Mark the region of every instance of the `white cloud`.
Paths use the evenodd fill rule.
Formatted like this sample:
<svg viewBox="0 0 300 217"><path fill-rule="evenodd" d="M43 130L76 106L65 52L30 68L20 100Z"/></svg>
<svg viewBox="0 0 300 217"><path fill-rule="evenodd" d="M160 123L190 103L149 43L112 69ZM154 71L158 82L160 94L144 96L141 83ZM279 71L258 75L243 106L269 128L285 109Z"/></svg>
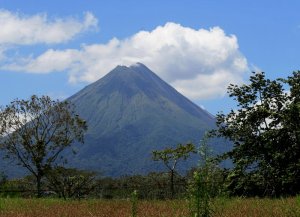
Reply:
<svg viewBox="0 0 300 217"><path fill-rule="evenodd" d="M224 31L219 27L215 27L207 30L203 29L196 30L191 28L185 27L175 23L168 23L163 26L159 26L152 31L141 31L128 38L121 40L114 38L105 44L82 45L80 49L56 50L50 49L36 58L31 57L26 59L16 61L12 64L2 66L2 69L17 71L23 71L35 73L50 73L56 71L68 71L70 76L69 78L71 82L92 82L102 77L117 65L130 65L136 62L142 62L155 72L163 79L168 82L183 94L192 99L202 99L223 96L229 83L240 83L245 73L248 72L248 66L246 58L240 52L236 36L232 35L226 35Z"/></svg>
<svg viewBox="0 0 300 217"><path fill-rule="evenodd" d="M227 88L230 83L235 83L235 84L243 82L242 74L237 74L231 71L224 69L218 69L209 74L198 74L195 78L191 79L183 80L176 80L173 84L179 92L183 93L183 95L188 96L192 99L205 99L218 97L222 97L226 92Z"/></svg>
<svg viewBox="0 0 300 217"><path fill-rule="evenodd" d="M94 15L89 12L85 13L84 19L80 21L73 18L65 18L63 19L59 18L52 20L49 19L46 14L39 14L31 16L27 16L22 14L17 13L13 13L9 11L5 10L0 10L0 46L9 45L28 45L40 43L52 44L66 42L73 38L76 35L80 33L89 29L97 27L97 20Z"/></svg>
<svg viewBox="0 0 300 217"><path fill-rule="evenodd" d="M70 50L72 49L61 51L56 51L52 49L50 49L46 51L46 52L34 59L28 58L23 58L15 60L18 63L13 63L8 66L4 66L5 69L13 71L26 71L32 73L47 73L59 71L63 71L70 68L72 70L73 66L79 58L79 56L75 54L81 54L75 50Z"/></svg>

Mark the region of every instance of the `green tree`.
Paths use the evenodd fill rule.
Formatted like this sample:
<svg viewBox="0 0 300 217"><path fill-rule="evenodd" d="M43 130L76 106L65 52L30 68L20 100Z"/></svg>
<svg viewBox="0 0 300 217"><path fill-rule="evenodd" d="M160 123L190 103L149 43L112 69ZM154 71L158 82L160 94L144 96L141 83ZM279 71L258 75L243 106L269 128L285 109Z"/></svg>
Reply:
<svg viewBox="0 0 300 217"><path fill-rule="evenodd" d="M227 152L223 157L232 159L234 166L228 177L230 182L229 187L236 194L257 194L273 196L285 194L294 194L299 193L300 189L299 183L300 177L300 111L299 107L300 97L300 73L298 70L286 79L281 79L271 80L266 78L264 73L254 73L250 78L250 83L239 86L237 85L229 85L228 90L229 96L233 98L237 103L238 110L232 110L226 115L220 112L217 116L217 129L212 132L213 135L226 138L232 141L234 145L232 151Z"/></svg>
<svg viewBox="0 0 300 217"><path fill-rule="evenodd" d="M95 180L98 175L94 172L90 171L80 170L73 168L55 167L50 170L46 175L47 182L46 183L49 189L57 193L61 197L65 199L70 198L81 198L81 197L89 194L96 186Z"/></svg>
<svg viewBox="0 0 300 217"><path fill-rule="evenodd" d="M185 145L179 144L174 148L167 148L163 150L159 151L156 151L158 150L152 152L152 156L154 161L162 161L166 167L167 167L170 172L170 184L171 196L173 199L174 195L174 177L176 173L176 167L179 161L181 160L185 160L189 157L191 153L195 153L195 147L194 145L189 143Z"/></svg>
<svg viewBox="0 0 300 217"><path fill-rule="evenodd" d="M0 113L0 148L6 152L6 157L16 159L20 165L24 167L34 175L36 179L38 197L41 197L41 179L47 172L51 168L53 164L59 160L63 160L62 151L76 141L83 143L84 137L84 133L87 128L86 123L75 113L74 106L67 101L61 102L52 100L47 96L38 97L33 95L30 100L15 100L5 107Z"/></svg>

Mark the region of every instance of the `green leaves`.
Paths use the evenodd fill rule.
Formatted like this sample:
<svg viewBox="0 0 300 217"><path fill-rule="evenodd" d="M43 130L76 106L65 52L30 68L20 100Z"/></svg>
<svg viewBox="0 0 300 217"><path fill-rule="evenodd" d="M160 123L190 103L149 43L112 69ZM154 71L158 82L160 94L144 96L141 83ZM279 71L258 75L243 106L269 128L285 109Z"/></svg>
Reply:
<svg viewBox="0 0 300 217"><path fill-rule="evenodd" d="M0 148L4 150L10 158L16 159L21 165L29 170L38 180L51 168L53 163L61 156L61 152L75 141L83 142L84 134L87 128L85 121L80 118L75 112L73 105L66 101L62 102L51 100L51 98L47 96L38 97L34 95L28 100L21 100L17 99L5 107L0 114Z"/></svg>
<svg viewBox="0 0 300 217"><path fill-rule="evenodd" d="M175 168L176 165L178 160L181 159L185 160L189 157L191 153L196 153L195 147L193 144L189 143L185 145L179 144L178 144L176 148L167 148L161 151L153 151L152 154L153 154L152 157L154 161L163 161L165 165L169 168ZM173 161L173 165L169 164Z"/></svg>
<svg viewBox="0 0 300 217"><path fill-rule="evenodd" d="M97 176L96 172L82 170L78 170L73 168L56 167L50 169L46 176L47 180L46 184L48 188L54 191L61 197L65 199L70 198L79 198L84 196L90 193L94 189L96 185L95 180Z"/></svg>
<svg viewBox="0 0 300 217"><path fill-rule="evenodd" d="M264 73L253 73L249 80L249 84L239 85L229 85L228 90L229 96L234 98L237 102L238 110L232 111L226 115L221 113L217 115L217 130L213 131L214 136L224 137L231 140L234 144L233 150L225 155L230 157L234 163L234 167L232 171L235 175L235 179L243 180L244 184L239 183L234 185L243 188L253 180L249 174L256 177L257 187L257 194L261 194L278 195L288 193L294 193L290 189L300 191L296 181L300 179L300 173L299 169L296 165L300 157L300 121L299 117L300 87L300 71L294 73L286 79L281 79L271 80L266 78ZM293 176L288 175L293 173Z"/></svg>

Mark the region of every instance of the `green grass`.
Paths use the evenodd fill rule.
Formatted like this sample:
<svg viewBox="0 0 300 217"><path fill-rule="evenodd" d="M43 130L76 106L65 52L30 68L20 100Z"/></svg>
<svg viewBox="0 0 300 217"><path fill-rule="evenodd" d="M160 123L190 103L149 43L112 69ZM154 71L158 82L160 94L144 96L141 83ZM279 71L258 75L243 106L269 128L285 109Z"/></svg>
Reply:
<svg viewBox="0 0 300 217"><path fill-rule="evenodd" d="M131 213L132 205L130 200L83 200L79 201L75 200L45 199L32 199L10 198L0 198L0 217L83 217L87 216L94 217L130 217ZM224 199L220 198L214 201L212 205L214 211L213 216L220 217L222 216L227 217L296 217L300 216L300 197L292 197L294 198L274 199L267 199L249 198L251 199L240 198ZM188 202L184 200L149 201L139 200L137 206L137 217L189 217Z"/></svg>

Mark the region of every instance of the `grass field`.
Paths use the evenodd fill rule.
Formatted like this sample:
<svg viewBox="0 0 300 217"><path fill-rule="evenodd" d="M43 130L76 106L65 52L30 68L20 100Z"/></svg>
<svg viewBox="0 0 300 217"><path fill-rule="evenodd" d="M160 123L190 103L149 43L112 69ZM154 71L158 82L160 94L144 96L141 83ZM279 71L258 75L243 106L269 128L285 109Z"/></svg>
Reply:
<svg viewBox="0 0 300 217"><path fill-rule="evenodd" d="M128 200L88 200L74 201L76 200L65 201L57 199L21 199L17 198L11 199L0 199L0 216L3 217L131 217L131 202ZM236 217L296 217L300 216L300 203L299 198L275 199L243 199L239 198L229 199L218 199L213 206L215 211L213 216ZM187 201L181 200L175 200L173 201L138 201L138 206L137 217L189 217L188 205Z"/></svg>

